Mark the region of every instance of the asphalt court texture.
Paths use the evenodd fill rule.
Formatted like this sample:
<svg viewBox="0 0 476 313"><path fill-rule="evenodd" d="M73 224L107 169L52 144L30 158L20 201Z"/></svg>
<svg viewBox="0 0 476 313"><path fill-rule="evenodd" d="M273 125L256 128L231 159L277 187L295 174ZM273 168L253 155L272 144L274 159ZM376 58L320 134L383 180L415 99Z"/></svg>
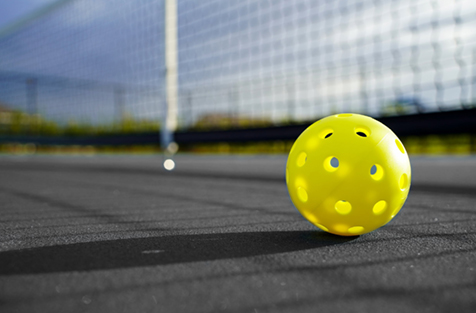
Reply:
<svg viewBox="0 0 476 313"><path fill-rule="evenodd" d="M207 156L177 155L177 170L168 173L161 168L162 159L158 156L30 156L24 157L0 156L0 312L340 312L476 312L476 158L412 157L412 184L409 197L403 209L389 224L371 233L354 237L338 237L317 229L301 217L290 201L284 180L285 156Z"/></svg>

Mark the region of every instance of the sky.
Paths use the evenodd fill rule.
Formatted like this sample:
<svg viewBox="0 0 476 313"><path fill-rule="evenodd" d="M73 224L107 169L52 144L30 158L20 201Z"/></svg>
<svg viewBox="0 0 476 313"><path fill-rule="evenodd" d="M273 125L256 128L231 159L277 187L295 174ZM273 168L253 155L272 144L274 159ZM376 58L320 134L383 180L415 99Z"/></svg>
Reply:
<svg viewBox="0 0 476 313"><path fill-rule="evenodd" d="M57 1L58 0L0 0L0 29L1 29L31 14L37 10Z"/></svg>
<svg viewBox="0 0 476 313"><path fill-rule="evenodd" d="M476 2L469 0L394 0L384 1L338 0L334 1L314 0L248 0L238 1L216 0L178 0L178 10L180 119L187 124L210 112L248 116L279 121L284 119L303 120L321 117L334 112L348 111L379 115L384 107L400 98L420 101L429 110L461 108L461 104L474 101L476 90L473 85L476 23ZM0 101L25 106L25 78L37 77L39 106L43 113L63 119L76 116L94 116L98 120L112 118L117 112L117 103L125 103L127 113L140 117L158 117L164 112L164 8L162 0L71 0L62 6L0 38ZM4 1L0 2L0 22L6 23L52 1L29 0ZM14 3L14 7L4 10L8 3Z"/></svg>

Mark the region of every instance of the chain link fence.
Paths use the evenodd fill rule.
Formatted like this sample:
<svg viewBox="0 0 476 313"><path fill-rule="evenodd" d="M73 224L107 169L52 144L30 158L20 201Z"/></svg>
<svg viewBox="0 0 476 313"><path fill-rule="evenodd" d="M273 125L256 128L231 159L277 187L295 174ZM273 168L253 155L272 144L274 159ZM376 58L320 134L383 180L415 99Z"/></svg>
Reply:
<svg viewBox="0 0 476 313"><path fill-rule="evenodd" d="M257 0L230 1L222 0L178 0L178 38L179 130L202 127L274 125L313 120L336 112L354 112L377 116L421 113L474 108L476 101L476 2L469 0L350 0L346 1L280 0L273 1ZM164 0L151 1L63 0L49 10L0 32L0 107L1 113L19 111L62 125L72 122L106 127L128 120L136 124L162 121L165 113L165 69Z"/></svg>

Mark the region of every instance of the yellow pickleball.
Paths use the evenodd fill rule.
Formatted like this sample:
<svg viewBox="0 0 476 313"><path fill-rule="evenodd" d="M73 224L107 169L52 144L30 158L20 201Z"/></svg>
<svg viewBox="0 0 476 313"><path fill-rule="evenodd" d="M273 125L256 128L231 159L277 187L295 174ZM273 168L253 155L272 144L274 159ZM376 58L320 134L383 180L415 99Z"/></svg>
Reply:
<svg viewBox="0 0 476 313"><path fill-rule="evenodd" d="M325 231L342 236L353 236L368 233L384 225L394 218L403 206L408 195L411 179L411 169L408 155L402 143L391 130L379 121L363 115L346 113L326 117L314 123L303 132L295 142L289 154L286 167L286 181L291 200L302 215L314 225Z"/></svg>

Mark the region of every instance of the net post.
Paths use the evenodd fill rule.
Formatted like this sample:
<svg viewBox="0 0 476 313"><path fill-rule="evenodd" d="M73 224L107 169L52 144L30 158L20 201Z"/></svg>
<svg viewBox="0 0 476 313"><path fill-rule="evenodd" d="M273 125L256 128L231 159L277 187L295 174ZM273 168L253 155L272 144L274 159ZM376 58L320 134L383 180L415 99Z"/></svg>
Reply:
<svg viewBox="0 0 476 313"><path fill-rule="evenodd" d="M173 133L177 127L177 122L178 78L178 58L177 47L178 43L177 36L177 4L176 0L166 0L165 5L165 59L166 69L165 73L166 77L166 105L165 122L162 128L161 142L162 148L166 148L173 140Z"/></svg>

